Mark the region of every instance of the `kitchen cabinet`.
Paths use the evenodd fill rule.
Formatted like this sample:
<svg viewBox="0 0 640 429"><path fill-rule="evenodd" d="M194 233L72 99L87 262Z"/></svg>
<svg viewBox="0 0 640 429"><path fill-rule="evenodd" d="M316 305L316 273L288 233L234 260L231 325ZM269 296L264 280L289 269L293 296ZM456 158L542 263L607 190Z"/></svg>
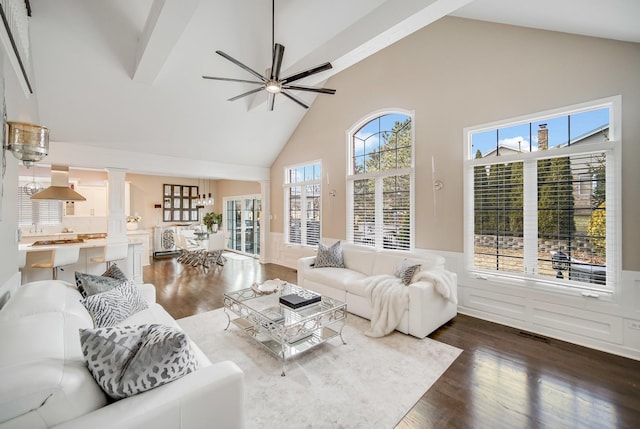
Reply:
<svg viewBox="0 0 640 429"><path fill-rule="evenodd" d="M107 188L100 186L77 186L75 190L87 199L84 201L68 201L64 203L65 211L65 216L86 217L106 217L108 209L107 200Z"/></svg>

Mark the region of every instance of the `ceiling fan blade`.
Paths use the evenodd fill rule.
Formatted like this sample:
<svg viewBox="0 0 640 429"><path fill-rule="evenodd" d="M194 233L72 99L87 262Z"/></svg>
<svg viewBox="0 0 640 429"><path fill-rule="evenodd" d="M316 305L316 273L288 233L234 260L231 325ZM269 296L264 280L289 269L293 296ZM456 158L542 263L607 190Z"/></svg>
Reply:
<svg viewBox="0 0 640 429"><path fill-rule="evenodd" d="M332 95L336 93L336 89L322 88L318 88L305 86L295 85L283 85L283 88L288 89L315 92L325 94L330 94Z"/></svg>
<svg viewBox="0 0 640 429"><path fill-rule="evenodd" d="M306 109L310 106L307 105L299 99L286 91L287 90L281 90L281 92L280 93L298 104Z"/></svg>
<svg viewBox="0 0 640 429"><path fill-rule="evenodd" d="M285 48L282 44L275 44L273 54L272 64L270 76L270 80L278 80L279 78L283 56Z"/></svg>
<svg viewBox="0 0 640 429"><path fill-rule="evenodd" d="M260 74L254 70L235 59L234 58L219 50L217 50L216 53L228 60L232 62L243 69L252 74L258 78L262 81L266 81L265 77L264 77Z"/></svg>
<svg viewBox="0 0 640 429"><path fill-rule="evenodd" d="M235 82L247 83L258 84L262 85L265 82L251 81L247 80L230 78L219 77L205 76L201 76L205 79L206 79Z"/></svg>
<svg viewBox="0 0 640 429"><path fill-rule="evenodd" d="M268 98L267 103L268 109L269 111L273 111L275 98L276 93L268 93Z"/></svg>
<svg viewBox="0 0 640 429"><path fill-rule="evenodd" d="M238 99L252 94L260 91L264 89L263 87L258 87L260 88L257 88L241 94L228 99L227 101L234 101Z"/></svg>
<svg viewBox="0 0 640 429"><path fill-rule="evenodd" d="M281 83L284 84L298 80L320 72L331 69L332 65L328 62L296 74L292 75L281 80Z"/></svg>

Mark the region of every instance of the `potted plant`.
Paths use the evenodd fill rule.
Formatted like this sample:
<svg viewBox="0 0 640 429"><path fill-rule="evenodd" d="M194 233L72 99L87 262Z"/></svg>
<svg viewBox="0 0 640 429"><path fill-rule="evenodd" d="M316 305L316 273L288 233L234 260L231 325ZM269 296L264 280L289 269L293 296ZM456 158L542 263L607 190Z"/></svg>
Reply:
<svg viewBox="0 0 640 429"><path fill-rule="evenodd" d="M214 212L210 212L206 214L205 214L203 218L203 222L207 227L207 229L211 232L217 232L218 228L222 221L222 214L218 214Z"/></svg>

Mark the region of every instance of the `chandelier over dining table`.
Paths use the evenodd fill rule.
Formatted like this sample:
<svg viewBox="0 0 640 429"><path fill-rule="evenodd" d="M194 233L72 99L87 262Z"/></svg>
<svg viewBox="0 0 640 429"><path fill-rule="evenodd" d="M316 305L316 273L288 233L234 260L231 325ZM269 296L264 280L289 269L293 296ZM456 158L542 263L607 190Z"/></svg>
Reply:
<svg viewBox="0 0 640 429"><path fill-rule="evenodd" d="M196 206L213 206L215 202L215 200L212 196L211 192L208 192L208 196L204 189L205 187L206 182L203 178L203 194L198 194L198 198L196 200Z"/></svg>

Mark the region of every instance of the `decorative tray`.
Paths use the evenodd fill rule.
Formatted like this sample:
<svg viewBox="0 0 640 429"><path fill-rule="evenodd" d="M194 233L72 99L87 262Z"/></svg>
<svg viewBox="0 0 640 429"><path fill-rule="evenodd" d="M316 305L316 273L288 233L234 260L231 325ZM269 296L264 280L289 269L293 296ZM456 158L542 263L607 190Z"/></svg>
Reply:
<svg viewBox="0 0 640 429"><path fill-rule="evenodd" d="M253 283L251 288L256 294L260 295L264 295L273 293L277 291L287 283L279 279L275 279L273 280L268 280L261 284L257 283Z"/></svg>

